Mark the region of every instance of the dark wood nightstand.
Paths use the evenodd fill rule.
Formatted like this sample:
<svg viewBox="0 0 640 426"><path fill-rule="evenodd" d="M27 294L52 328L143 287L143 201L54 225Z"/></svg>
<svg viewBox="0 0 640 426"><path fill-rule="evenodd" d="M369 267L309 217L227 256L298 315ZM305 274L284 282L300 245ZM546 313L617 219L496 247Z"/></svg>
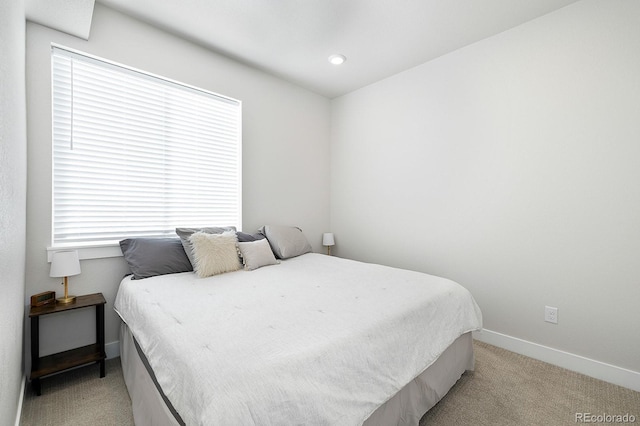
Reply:
<svg viewBox="0 0 640 426"><path fill-rule="evenodd" d="M29 316L31 320L31 371L30 378L37 395L41 395L41 389L40 378L47 375L85 364L96 362L100 363L100 378L105 377L105 358L106 360L104 325L104 308L106 301L102 293L96 293L77 297L75 303L48 305L36 307L31 306ZM39 356L39 320L41 316L94 306L96 310L96 343L43 357Z"/></svg>

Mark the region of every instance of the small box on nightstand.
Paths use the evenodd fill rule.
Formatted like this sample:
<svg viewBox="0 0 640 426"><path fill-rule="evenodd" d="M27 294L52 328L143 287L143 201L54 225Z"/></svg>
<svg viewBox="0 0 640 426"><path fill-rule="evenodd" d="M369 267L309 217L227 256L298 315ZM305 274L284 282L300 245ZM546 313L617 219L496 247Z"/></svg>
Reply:
<svg viewBox="0 0 640 426"><path fill-rule="evenodd" d="M55 296L55 291L47 291L37 294L31 296L31 306L36 307L51 304L55 304L56 299Z"/></svg>

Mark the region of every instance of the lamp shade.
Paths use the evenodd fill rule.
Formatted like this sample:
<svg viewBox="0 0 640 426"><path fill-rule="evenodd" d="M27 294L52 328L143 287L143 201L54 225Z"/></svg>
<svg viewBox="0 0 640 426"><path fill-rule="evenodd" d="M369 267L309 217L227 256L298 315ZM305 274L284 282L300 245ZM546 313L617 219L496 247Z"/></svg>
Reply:
<svg viewBox="0 0 640 426"><path fill-rule="evenodd" d="M74 250L72 251L59 251L52 254L50 277L67 277L77 275L81 273L78 252Z"/></svg>
<svg viewBox="0 0 640 426"><path fill-rule="evenodd" d="M333 246L335 245L334 234L332 233L323 233L323 237L322 242L323 246Z"/></svg>

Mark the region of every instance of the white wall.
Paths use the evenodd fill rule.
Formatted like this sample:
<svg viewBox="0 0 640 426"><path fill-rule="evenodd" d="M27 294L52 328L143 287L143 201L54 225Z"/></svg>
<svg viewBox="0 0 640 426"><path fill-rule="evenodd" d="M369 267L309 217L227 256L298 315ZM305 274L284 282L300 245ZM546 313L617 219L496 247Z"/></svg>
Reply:
<svg viewBox="0 0 640 426"><path fill-rule="evenodd" d="M0 310L0 418L8 424L13 424L18 414L18 405L22 380L22 348L25 305L24 300L25 282L26 170L26 145L25 72L25 18L23 1L0 2L0 278L0 292L2 299Z"/></svg>
<svg viewBox="0 0 640 426"><path fill-rule="evenodd" d="M640 2L629 0L607 1L585 0L332 101L331 174L331 227L336 236L336 255L414 269L451 278L469 288L483 310L484 328L631 370L640 372L640 7ZM559 325L543 322L544 305L559 307Z"/></svg>
<svg viewBox="0 0 640 426"><path fill-rule="evenodd" d="M27 26L27 91L29 148L27 246L27 295L50 289L62 290L57 279L50 279L45 247L50 246L51 224L51 136L50 46L53 42L241 100L243 104L243 229L250 232L265 224L300 225L316 251L321 251L321 233L327 230L329 221L329 145L329 101L325 98L266 74L222 57L191 43L128 17L98 3L95 8L90 38L86 41L29 22ZM118 340L118 319L112 309L118 285L127 268L123 258L81 260L82 275L70 278L70 294L103 292L107 298L106 343ZM91 310L87 312L63 314L41 321L42 353L50 353L92 341L94 321Z"/></svg>

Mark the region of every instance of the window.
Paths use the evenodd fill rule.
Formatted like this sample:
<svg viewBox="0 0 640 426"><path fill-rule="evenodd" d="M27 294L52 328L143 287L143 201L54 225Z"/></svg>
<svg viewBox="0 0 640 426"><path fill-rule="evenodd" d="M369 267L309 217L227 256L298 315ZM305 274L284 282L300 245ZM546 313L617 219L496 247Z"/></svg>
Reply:
<svg viewBox="0 0 640 426"><path fill-rule="evenodd" d="M132 236L174 236L176 226L241 226L241 102L119 65L57 47L52 47L53 162L53 246L78 245L112 242Z"/></svg>

